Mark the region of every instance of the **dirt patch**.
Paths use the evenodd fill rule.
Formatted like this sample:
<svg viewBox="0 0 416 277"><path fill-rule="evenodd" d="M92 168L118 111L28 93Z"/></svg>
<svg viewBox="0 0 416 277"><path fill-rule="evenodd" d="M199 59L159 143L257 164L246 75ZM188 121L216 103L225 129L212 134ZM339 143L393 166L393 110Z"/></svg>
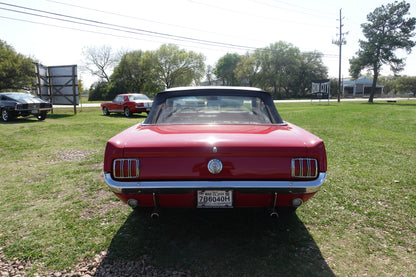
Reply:
<svg viewBox="0 0 416 277"><path fill-rule="evenodd" d="M49 159L48 164L52 164L60 162L65 162L76 161L80 162L82 161L89 160L89 156L96 154L98 151L77 150L64 150L64 151L57 153Z"/></svg>
<svg viewBox="0 0 416 277"><path fill-rule="evenodd" d="M95 151L72 150L68 150L61 153L56 157L61 161L82 161L87 160L87 159L89 156L98 153Z"/></svg>

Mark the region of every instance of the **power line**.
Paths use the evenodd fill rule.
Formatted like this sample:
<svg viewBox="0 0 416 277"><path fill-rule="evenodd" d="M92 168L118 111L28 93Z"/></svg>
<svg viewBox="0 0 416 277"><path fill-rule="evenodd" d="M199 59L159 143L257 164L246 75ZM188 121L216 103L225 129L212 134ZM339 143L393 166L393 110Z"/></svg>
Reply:
<svg viewBox="0 0 416 277"><path fill-rule="evenodd" d="M265 49L242 45L231 44L213 41L197 39L189 37L179 36L163 33L151 31L125 26L119 25L83 18L31 8L5 3L0 3L0 5L4 5L20 9L26 10L28 11L23 11L0 7L0 9L12 12L50 19L78 25L108 30L112 30L118 32L123 32L132 35L148 36L149 37L178 41L200 45L192 47L214 50L211 48L202 47L201 45L218 48L250 51L258 50L265 51ZM148 40L130 36L98 31L88 30L77 28L44 23L10 17L0 16L2 18L31 23L73 30L117 37L131 39L136 39L153 42L157 42L154 40ZM325 57L330 58L334 57L334 54L326 54L322 53ZM175 42L178 46L183 44Z"/></svg>
<svg viewBox="0 0 416 277"><path fill-rule="evenodd" d="M0 8L0 9L29 15L41 17L87 26L102 28L108 28L112 30L117 31L135 34L145 35L164 38L168 38L181 41L195 42L207 45L234 48L248 51L257 49L256 47L246 46L226 43L213 41L205 40L182 36L173 35L164 33L157 32L114 24L82 18L56 13L35 9L25 7L11 4L4 3L0 3L0 5L5 5L14 7L35 12L47 14L57 16L62 18L53 17L21 11L4 8Z"/></svg>
<svg viewBox="0 0 416 277"><path fill-rule="evenodd" d="M93 8L77 5L72 4L54 0L44 0L46 1L62 5L95 12L111 15L121 17L124 19L127 18L135 20L143 21L156 24L168 26L176 28L184 29L193 31L197 31L198 33L202 33L211 34L229 37L233 37L236 38L241 39L241 37L228 34L224 34L216 32L198 29L187 26L185 26L169 23L162 22L154 20L145 19L140 17L127 15L125 14L118 13L106 11L95 8ZM257 40L255 39L249 39L253 41L265 43L267 42Z"/></svg>
<svg viewBox="0 0 416 277"><path fill-rule="evenodd" d="M108 36L113 37L128 39L138 40L143 41L160 43L163 41L159 40L154 40L141 38L130 36L121 35L104 32L88 30L77 28L57 25L46 23L39 22L28 20L15 18L4 16L0 16L0 18L2 18L15 21L23 22L40 25L53 27L57 28L70 30L82 32L95 34ZM219 47L211 48L206 47L201 44L195 46L195 45L190 46L192 45L181 43L177 43L176 41L175 45L186 47L193 47L195 48L208 50L215 51L222 51ZM208 46L210 45L205 45Z"/></svg>

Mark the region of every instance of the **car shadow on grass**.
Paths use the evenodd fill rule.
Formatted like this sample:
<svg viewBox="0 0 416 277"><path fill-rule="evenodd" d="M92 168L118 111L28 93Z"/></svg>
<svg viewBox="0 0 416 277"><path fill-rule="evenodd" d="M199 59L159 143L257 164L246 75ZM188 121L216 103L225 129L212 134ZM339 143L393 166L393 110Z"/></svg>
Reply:
<svg viewBox="0 0 416 277"><path fill-rule="evenodd" d="M150 211L138 211L132 212L126 221L113 238L107 254L96 273L104 272L115 265L114 261L118 260L117 267L126 262L136 261L142 265L140 272L147 272L149 267L156 269L159 274L164 274L175 271L184 272L192 276L335 276L331 269L323 258L319 248L302 222L295 214L276 219L269 217L265 210L239 209L220 210L208 209L173 209L163 211L158 220L150 219Z"/></svg>
<svg viewBox="0 0 416 277"><path fill-rule="evenodd" d="M74 114L61 114L54 112L56 113L48 113L47 117L43 120L39 120L36 116L20 117L18 117L14 118L7 122L4 122L0 120L0 123L5 124L10 124L37 123L41 123L48 122L48 120L59 119L61 119L74 116Z"/></svg>
<svg viewBox="0 0 416 277"><path fill-rule="evenodd" d="M0 124L16 125L21 124L27 124L38 123L42 123L47 122L46 120L51 119L47 117L45 120L38 120L36 117L18 117L16 118L10 119L9 121L5 122L1 120L0 119Z"/></svg>
<svg viewBox="0 0 416 277"><path fill-rule="evenodd" d="M109 115L105 115L101 114L101 116L106 117L123 118L130 119L147 118L148 115L145 113L135 113L128 117L127 117L122 113L112 113Z"/></svg>

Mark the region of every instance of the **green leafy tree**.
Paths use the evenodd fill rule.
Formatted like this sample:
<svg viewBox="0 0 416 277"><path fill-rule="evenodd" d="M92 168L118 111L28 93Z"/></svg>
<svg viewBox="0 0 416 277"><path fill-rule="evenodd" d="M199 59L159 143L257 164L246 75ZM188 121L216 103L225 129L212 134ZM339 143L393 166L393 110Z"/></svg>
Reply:
<svg viewBox="0 0 416 277"><path fill-rule="evenodd" d="M229 86L233 86L240 85L240 83L237 77L236 70L237 66L241 60L241 58L239 54L235 53L227 53L227 54L220 58L217 63L214 72L217 77L222 79L223 83L223 85Z"/></svg>
<svg viewBox="0 0 416 277"><path fill-rule="evenodd" d="M292 45L292 44L280 41L272 44L268 47L256 50L254 54L259 63L260 69L259 85L266 90L270 90L272 94L275 98L281 98L284 96L289 97L294 85L296 81L297 76L301 63L301 54L300 50Z"/></svg>
<svg viewBox="0 0 416 277"><path fill-rule="evenodd" d="M369 102L372 104L377 82L381 68L384 64L388 64L393 72L397 73L401 71L405 64L403 58L399 58L395 53L396 50L403 49L410 53L412 48L416 44L411 38L415 35L413 31L415 30L416 20L414 17L408 18L410 5L404 1L400 2L396 2L378 7L371 13L367 15L368 22L361 25L366 40L359 40L360 48L357 53L357 57L353 57L350 61L350 73L353 78L358 78L361 71L366 68L372 70L373 76L373 82Z"/></svg>
<svg viewBox="0 0 416 277"><path fill-rule="evenodd" d="M34 67L34 60L30 58L18 53L9 45L4 41L0 40L0 91L8 89L18 90L19 89L30 90L34 87L36 83Z"/></svg>
<svg viewBox="0 0 416 277"><path fill-rule="evenodd" d="M395 89L400 93L406 93L404 94L412 93L416 93L416 77L399 77L401 78L397 78L394 82Z"/></svg>
<svg viewBox="0 0 416 277"><path fill-rule="evenodd" d="M390 75L388 76L379 76L378 81L377 83L382 86L383 86L383 93L392 93L396 94L397 92L396 88L395 87L395 80L396 80L401 77L398 76ZM368 77L371 78L371 77L372 76Z"/></svg>
<svg viewBox="0 0 416 277"><path fill-rule="evenodd" d="M91 85L89 92L89 95L88 100L91 101L105 100L109 100L112 98L107 98L108 84L106 81L98 81Z"/></svg>
<svg viewBox="0 0 416 277"><path fill-rule="evenodd" d="M307 95L311 90L311 85L314 80L319 80L327 78L328 69L323 64L322 58L323 54L319 52L313 51L315 52L307 52L301 53L301 59L299 69L297 73L297 79L292 88L295 97L303 97Z"/></svg>
<svg viewBox="0 0 416 277"><path fill-rule="evenodd" d="M258 86L259 84L260 62L256 60L255 56L248 53L247 54L240 57L240 61L237 65L236 69L235 70L236 77L241 85L244 82L248 82L249 87Z"/></svg>
<svg viewBox="0 0 416 277"><path fill-rule="evenodd" d="M309 52L301 53L299 49L290 44L283 42L277 42L263 49L259 49L252 54L248 53L240 57L240 61L235 70L236 76L240 83L248 82L249 86L253 86L260 87L271 92L275 98L290 97L304 97L311 89L312 80L323 79L327 78L327 69L323 64L322 60L323 54L319 52Z"/></svg>
<svg viewBox="0 0 416 277"><path fill-rule="evenodd" d="M133 93L143 93L146 82L148 79L150 69L145 66L144 59L145 52L139 50L133 51L123 54L119 63L114 69L113 73L111 77L112 82L118 83L117 87L122 87L126 92Z"/></svg>
<svg viewBox="0 0 416 277"><path fill-rule="evenodd" d="M157 50L150 54L146 58L146 63L153 68L151 74L152 82L154 87L159 87L162 85L167 88L182 86L188 86L192 84L199 84L200 80L204 74L205 68L205 56L194 52L181 49L177 46L172 44L163 45Z"/></svg>

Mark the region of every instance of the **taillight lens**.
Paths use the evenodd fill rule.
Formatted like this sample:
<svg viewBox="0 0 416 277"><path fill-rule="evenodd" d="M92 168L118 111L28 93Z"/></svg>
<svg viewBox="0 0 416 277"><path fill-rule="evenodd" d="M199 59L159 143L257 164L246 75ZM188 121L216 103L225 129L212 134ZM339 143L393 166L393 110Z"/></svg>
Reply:
<svg viewBox="0 0 416 277"><path fill-rule="evenodd" d="M115 178L123 179L132 178L130 179L138 178L139 176L139 159L115 159L113 162L113 174Z"/></svg>
<svg viewBox="0 0 416 277"><path fill-rule="evenodd" d="M312 158L293 158L292 161L291 167L292 171L292 177L301 178L313 178L317 177L318 173L318 162L316 159Z"/></svg>

